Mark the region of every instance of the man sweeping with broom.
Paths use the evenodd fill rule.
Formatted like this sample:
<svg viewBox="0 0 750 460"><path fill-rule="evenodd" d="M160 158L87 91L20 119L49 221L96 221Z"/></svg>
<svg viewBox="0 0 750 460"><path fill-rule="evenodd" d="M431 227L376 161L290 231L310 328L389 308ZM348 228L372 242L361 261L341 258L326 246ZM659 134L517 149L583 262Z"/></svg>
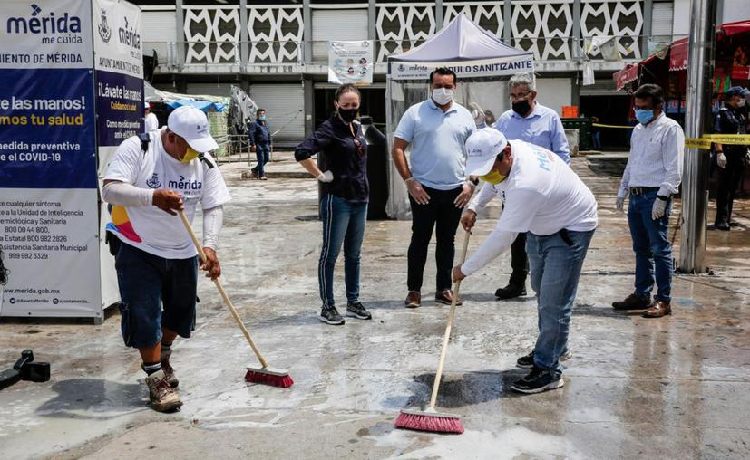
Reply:
<svg viewBox="0 0 750 460"><path fill-rule="evenodd" d="M191 221L200 202L203 212L203 250L206 261L199 266L215 281L221 274L216 249L223 216L223 206L231 198L221 174L206 152L219 148L217 142L210 136L207 117L202 111L191 107L181 107L171 113L168 120L168 128L127 139L117 149L106 171L102 193L103 199L112 205L112 222L107 229L116 236L115 262L121 298L122 334L125 345L139 350L153 409L162 412L172 411L183 405L176 390L179 382L170 363L171 345L177 336L189 338L195 324L199 260L196 249L178 214L184 212Z"/></svg>
<svg viewBox="0 0 750 460"><path fill-rule="evenodd" d="M477 132L466 141L465 148L468 156L466 172L468 176L477 176L486 182L480 192L470 204L461 221L465 230L469 232L475 223L477 213L495 196L500 196L504 203L504 209L494 230L469 259L453 269L453 280L459 281L472 274L509 249L518 233L528 232L526 248L529 257L532 287L538 295L539 333L533 355L534 363L530 374L510 385L513 390L524 393L535 393L563 387L561 355L567 348L571 310L576 294L582 265L598 222L596 201L592 193L570 167L551 151L520 140L507 141L501 131L484 129Z"/></svg>

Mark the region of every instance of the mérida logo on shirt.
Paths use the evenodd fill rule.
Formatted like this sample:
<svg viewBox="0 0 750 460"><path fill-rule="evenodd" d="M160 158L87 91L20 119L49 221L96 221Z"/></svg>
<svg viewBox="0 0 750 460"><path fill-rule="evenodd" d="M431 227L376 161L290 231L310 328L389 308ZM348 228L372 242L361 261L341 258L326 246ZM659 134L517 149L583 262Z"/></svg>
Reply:
<svg viewBox="0 0 750 460"><path fill-rule="evenodd" d="M147 186L151 188L157 188L161 187L161 184L157 173L154 173L146 182Z"/></svg>
<svg viewBox="0 0 750 460"><path fill-rule="evenodd" d="M197 190L202 188L202 182L196 179L192 181L186 181L184 176L180 176L180 181L170 180L168 186L169 188L183 190Z"/></svg>

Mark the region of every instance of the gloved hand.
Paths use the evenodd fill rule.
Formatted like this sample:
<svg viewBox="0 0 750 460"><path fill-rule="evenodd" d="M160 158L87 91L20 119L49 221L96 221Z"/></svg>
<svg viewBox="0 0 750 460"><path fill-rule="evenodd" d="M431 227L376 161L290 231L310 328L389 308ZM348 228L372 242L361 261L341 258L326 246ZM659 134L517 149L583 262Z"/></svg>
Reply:
<svg viewBox="0 0 750 460"><path fill-rule="evenodd" d="M333 181L334 179L333 173L329 170L328 170L323 173L318 176L317 175L317 180L324 183L329 183Z"/></svg>
<svg viewBox="0 0 750 460"><path fill-rule="evenodd" d="M716 162L718 167L719 167L723 169L726 167L727 161L726 157L723 152L717 152Z"/></svg>
<svg viewBox="0 0 750 460"><path fill-rule="evenodd" d="M619 212L624 213L624 206L625 200L627 197L627 192L625 195L619 196L617 197L616 202L616 208Z"/></svg>
<svg viewBox="0 0 750 460"><path fill-rule="evenodd" d="M668 202L668 199L663 199L657 198L654 203L652 210L651 216L653 220L657 220L665 215Z"/></svg>
<svg viewBox="0 0 750 460"><path fill-rule="evenodd" d="M472 108L471 113L477 128L482 128L486 127L484 110L475 102L470 102L469 105Z"/></svg>

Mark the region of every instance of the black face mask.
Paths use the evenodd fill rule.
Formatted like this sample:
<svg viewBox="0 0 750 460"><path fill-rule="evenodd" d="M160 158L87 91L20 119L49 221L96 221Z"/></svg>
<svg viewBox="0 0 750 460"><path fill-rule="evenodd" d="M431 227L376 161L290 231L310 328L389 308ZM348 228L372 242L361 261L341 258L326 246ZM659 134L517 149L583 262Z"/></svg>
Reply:
<svg viewBox="0 0 750 460"><path fill-rule="evenodd" d="M530 102L524 99L520 101L514 102L512 104L512 110L522 116L524 116L531 110L531 106Z"/></svg>
<svg viewBox="0 0 750 460"><path fill-rule="evenodd" d="M349 123L356 119L356 114L357 116L358 109L343 109L339 108L338 111L339 116L346 122Z"/></svg>

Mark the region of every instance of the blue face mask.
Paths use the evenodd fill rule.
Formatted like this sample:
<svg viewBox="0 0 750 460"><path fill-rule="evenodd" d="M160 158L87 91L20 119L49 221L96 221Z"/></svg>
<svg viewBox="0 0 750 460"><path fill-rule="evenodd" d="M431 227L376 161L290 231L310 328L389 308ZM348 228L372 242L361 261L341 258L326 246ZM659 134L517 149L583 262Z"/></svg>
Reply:
<svg viewBox="0 0 750 460"><path fill-rule="evenodd" d="M653 110L649 109L635 109L636 118L640 123L644 125L651 121L654 117Z"/></svg>
<svg viewBox="0 0 750 460"><path fill-rule="evenodd" d="M259 119L260 121L264 121L266 120L266 116L264 115L260 116L259 115Z"/></svg>

